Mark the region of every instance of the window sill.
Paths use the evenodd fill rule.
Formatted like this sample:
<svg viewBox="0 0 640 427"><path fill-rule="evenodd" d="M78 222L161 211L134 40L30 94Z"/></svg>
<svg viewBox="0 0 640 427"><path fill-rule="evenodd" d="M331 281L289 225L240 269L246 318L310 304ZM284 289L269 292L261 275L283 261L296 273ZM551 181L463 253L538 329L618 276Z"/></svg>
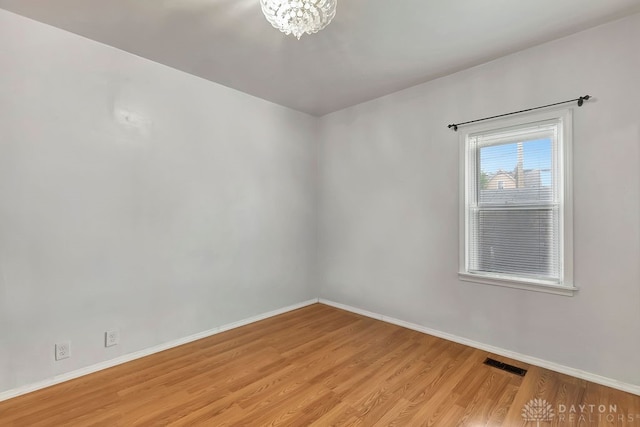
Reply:
<svg viewBox="0 0 640 427"><path fill-rule="evenodd" d="M463 272L459 272L459 279L463 281L483 284L513 288L565 296L573 296L578 289L576 287L528 281L486 276Z"/></svg>

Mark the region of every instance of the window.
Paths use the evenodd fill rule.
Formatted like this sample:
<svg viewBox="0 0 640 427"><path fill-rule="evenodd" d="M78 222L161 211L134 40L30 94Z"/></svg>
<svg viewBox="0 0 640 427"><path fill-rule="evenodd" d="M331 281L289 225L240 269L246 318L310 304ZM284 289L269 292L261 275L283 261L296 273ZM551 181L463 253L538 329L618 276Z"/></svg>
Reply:
<svg viewBox="0 0 640 427"><path fill-rule="evenodd" d="M571 188L571 109L519 117L515 119L488 122L469 128L461 137L461 143L460 262L459 276L462 280L570 295L575 291L572 281L572 211Z"/></svg>

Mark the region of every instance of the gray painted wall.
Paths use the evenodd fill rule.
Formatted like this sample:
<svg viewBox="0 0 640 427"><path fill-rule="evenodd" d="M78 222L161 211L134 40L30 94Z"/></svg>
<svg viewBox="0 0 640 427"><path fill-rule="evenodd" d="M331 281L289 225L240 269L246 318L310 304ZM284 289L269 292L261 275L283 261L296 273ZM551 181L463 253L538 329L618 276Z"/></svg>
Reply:
<svg viewBox="0 0 640 427"><path fill-rule="evenodd" d="M316 297L313 278L315 261L315 175L317 119L77 36L0 10L0 392ZM54 342L71 339L73 358L54 363ZM121 345L104 349L104 333L109 328L120 328ZM123 117L133 113L135 126Z"/></svg>
<svg viewBox="0 0 640 427"><path fill-rule="evenodd" d="M325 116L321 120L322 142L320 160L320 245L321 297L516 352L631 383L640 385L640 156L640 86L640 51L634 46L640 38L640 14L537 47L474 68ZM589 93L596 98L574 113L574 174L575 284L581 289L574 298L458 281L458 134L447 129L448 124L573 98Z"/></svg>

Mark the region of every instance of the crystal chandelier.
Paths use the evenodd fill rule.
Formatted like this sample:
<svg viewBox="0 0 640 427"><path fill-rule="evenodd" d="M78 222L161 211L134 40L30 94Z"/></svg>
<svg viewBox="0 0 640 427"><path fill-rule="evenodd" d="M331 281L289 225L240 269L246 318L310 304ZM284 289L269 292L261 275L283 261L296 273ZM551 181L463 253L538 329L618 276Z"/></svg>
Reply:
<svg viewBox="0 0 640 427"><path fill-rule="evenodd" d="M337 0L260 0L263 12L268 21L276 28L287 35L292 34L299 39L303 33L311 34L319 31L327 26L335 16Z"/></svg>

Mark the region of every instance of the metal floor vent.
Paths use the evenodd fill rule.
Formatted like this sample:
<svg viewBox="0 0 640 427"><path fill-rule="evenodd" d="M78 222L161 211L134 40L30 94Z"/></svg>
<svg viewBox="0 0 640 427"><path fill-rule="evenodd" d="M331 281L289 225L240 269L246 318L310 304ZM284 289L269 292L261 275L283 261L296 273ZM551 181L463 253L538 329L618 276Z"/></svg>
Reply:
<svg viewBox="0 0 640 427"><path fill-rule="evenodd" d="M521 376L526 376L527 370L495 360L496 359L487 358L484 362L484 364L515 374Z"/></svg>

